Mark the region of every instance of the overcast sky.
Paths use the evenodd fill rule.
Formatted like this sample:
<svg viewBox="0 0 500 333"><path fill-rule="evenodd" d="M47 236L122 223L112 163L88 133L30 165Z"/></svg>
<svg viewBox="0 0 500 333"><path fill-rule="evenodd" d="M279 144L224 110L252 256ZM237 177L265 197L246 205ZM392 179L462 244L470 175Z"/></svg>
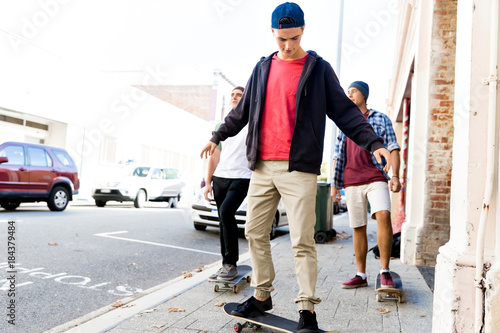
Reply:
<svg viewBox="0 0 500 333"><path fill-rule="evenodd" d="M27 41L90 69L100 71L141 73L147 68L156 68L166 73L176 71L199 80L199 84L210 84L212 71L219 68L230 80L239 85L245 85L253 67L261 56L266 56L277 49L270 30L270 19L273 9L284 1L266 0L40 0L7 1L0 0L0 29L22 37ZM365 80L370 86L370 106L383 111L393 63L399 0L345 0L342 63L339 78L344 89L354 80ZM314 50L336 68L340 0L304 0L296 2L304 9L306 26L302 42L303 49ZM19 52L23 52L23 46L11 43Z"/></svg>

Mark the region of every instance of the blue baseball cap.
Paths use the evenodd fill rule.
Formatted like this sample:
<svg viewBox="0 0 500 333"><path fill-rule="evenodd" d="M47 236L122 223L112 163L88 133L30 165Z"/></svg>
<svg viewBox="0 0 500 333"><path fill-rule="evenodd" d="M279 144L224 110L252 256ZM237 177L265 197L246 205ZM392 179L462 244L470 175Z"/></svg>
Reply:
<svg viewBox="0 0 500 333"><path fill-rule="evenodd" d="M354 82L350 84L349 88L353 87L359 90L365 98L366 101L368 98L369 92L369 88L368 84L362 81L354 81Z"/></svg>
<svg viewBox="0 0 500 333"><path fill-rule="evenodd" d="M292 28L301 27L305 25L304 14L300 6L295 3L287 2L280 5L274 10L272 14L272 18L271 27L274 29L285 29ZM294 20L294 23L281 24L279 23L280 19L285 18L283 17L288 17Z"/></svg>

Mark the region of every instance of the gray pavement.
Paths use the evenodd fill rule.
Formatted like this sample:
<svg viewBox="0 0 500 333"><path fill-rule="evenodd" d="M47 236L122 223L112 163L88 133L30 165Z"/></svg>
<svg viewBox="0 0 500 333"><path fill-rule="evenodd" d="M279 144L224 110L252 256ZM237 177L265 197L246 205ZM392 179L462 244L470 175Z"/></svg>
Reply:
<svg viewBox="0 0 500 333"><path fill-rule="evenodd" d="M316 308L320 328L334 332L357 333L397 332L410 333L431 332L433 294L417 267L402 264L399 259L391 260L391 270L399 273L403 282L405 293L405 303L399 303L395 301L376 302L374 286L380 263L370 251L367 262L368 287L355 289L341 289L341 283L355 275L356 269L352 240L352 232L348 225L348 213L334 215L333 226L339 236L326 244L317 244L319 268L317 295L323 300ZM47 331L47 333L66 332L74 333L83 332L103 332L120 333L143 332L234 332L233 325L243 320L237 320L227 317L220 306L227 302L240 302L251 296L253 289L246 285L236 294L231 291L214 292L212 284L206 281L207 277L219 268L220 262L216 262L187 278L181 277L149 290L132 298L122 300L122 305L109 306L71 322ZM293 302L298 290L294 270L293 255L288 234L272 241L273 259L276 271L275 290L272 294L275 314L298 321L298 312ZM368 226L370 247L376 244L376 221L371 221ZM247 253L241 255L239 264L251 264ZM245 328L243 332L253 332L256 328ZM268 329L262 328L258 332L273 332Z"/></svg>

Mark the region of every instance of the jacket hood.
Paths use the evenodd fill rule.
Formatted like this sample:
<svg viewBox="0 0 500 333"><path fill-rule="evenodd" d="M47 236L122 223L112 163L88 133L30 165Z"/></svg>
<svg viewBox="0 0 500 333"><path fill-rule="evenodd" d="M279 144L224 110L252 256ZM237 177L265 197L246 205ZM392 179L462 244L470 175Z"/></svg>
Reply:
<svg viewBox="0 0 500 333"><path fill-rule="evenodd" d="M316 60L321 59L322 59L322 57L318 55L315 51L309 50L307 51L305 51L309 54L310 58L311 56L315 58ZM267 57L263 57L261 58L262 62L265 62L271 59L274 55L278 53L278 51L275 51Z"/></svg>

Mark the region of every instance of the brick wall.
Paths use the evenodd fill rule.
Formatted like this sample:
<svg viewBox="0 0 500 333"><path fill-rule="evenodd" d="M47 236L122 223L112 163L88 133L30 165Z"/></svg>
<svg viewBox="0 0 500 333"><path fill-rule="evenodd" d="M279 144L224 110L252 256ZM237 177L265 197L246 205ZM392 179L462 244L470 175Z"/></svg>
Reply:
<svg viewBox="0 0 500 333"><path fill-rule="evenodd" d="M210 112L212 88L212 85L137 85L135 87L144 91L179 108L191 113L196 116L208 121Z"/></svg>
<svg viewBox="0 0 500 333"><path fill-rule="evenodd" d="M449 240L450 226L450 204L452 163L454 100L455 59L457 0L435 0L432 34L431 62L429 87L430 103L430 115L428 123L428 133L426 169L426 204L424 208L426 218L423 229L419 233L416 252L416 265L435 265L439 247L443 245Z"/></svg>

